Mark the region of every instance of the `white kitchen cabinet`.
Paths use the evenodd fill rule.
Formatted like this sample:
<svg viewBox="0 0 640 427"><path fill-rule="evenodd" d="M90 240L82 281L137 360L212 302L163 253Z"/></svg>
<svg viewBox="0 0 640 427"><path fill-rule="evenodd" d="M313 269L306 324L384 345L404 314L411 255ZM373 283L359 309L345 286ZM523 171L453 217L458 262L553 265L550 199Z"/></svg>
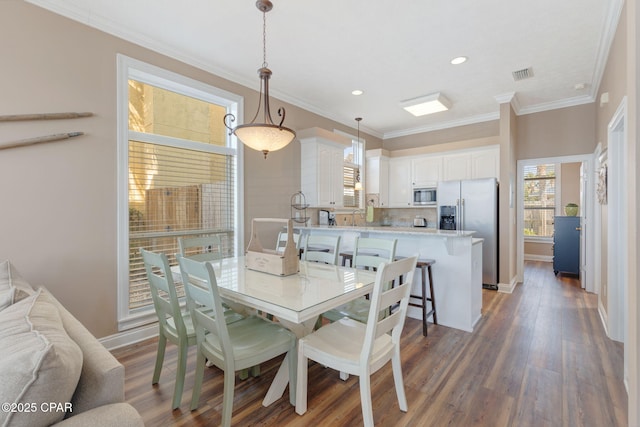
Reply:
<svg viewBox="0 0 640 427"><path fill-rule="evenodd" d="M390 159L389 164L389 207L410 207L412 203L411 157L399 157Z"/></svg>
<svg viewBox="0 0 640 427"><path fill-rule="evenodd" d="M499 146L492 146L468 150L458 153L447 154L443 156L443 180L457 180L466 179L489 178L495 177L499 180L500 165Z"/></svg>
<svg viewBox="0 0 640 427"><path fill-rule="evenodd" d="M313 207L334 208L343 208L344 185L343 181L344 151L352 143L349 138L318 128L313 128L298 132L298 136L301 146L301 189L305 196L308 204Z"/></svg>
<svg viewBox="0 0 640 427"><path fill-rule="evenodd" d="M471 153L466 152L464 153L443 155L443 180L463 180L472 178L472 158Z"/></svg>
<svg viewBox="0 0 640 427"><path fill-rule="evenodd" d="M443 164L442 156L436 155L438 156L418 157L412 158L412 185L415 187L436 187L438 182L442 180L442 162Z"/></svg>
<svg viewBox="0 0 640 427"><path fill-rule="evenodd" d="M389 190L389 158L386 150L378 149L367 151L366 156L365 190L367 194L371 193L378 194L378 205L374 207L384 208L389 207L389 202L388 198Z"/></svg>
<svg viewBox="0 0 640 427"><path fill-rule="evenodd" d="M489 178L496 177L499 182L500 174L500 164L499 147L491 147L487 149L476 150L471 153L471 163L472 176L474 179L479 178Z"/></svg>

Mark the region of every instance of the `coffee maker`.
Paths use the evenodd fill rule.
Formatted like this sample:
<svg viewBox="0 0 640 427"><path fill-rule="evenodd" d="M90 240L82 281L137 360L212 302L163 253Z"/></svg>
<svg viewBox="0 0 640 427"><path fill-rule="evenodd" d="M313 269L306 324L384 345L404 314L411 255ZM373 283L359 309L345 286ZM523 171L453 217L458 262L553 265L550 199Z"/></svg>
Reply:
<svg viewBox="0 0 640 427"><path fill-rule="evenodd" d="M444 230L456 230L456 206L441 206L440 210L439 229Z"/></svg>

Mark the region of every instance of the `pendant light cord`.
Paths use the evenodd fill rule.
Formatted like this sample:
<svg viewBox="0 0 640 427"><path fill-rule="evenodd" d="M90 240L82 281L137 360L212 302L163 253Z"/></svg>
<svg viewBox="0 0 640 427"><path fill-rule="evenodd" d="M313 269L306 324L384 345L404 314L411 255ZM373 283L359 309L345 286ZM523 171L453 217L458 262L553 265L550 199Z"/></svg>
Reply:
<svg viewBox="0 0 640 427"><path fill-rule="evenodd" d="M264 68L268 68L268 64L266 60L266 12L263 11L263 63L262 67Z"/></svg>

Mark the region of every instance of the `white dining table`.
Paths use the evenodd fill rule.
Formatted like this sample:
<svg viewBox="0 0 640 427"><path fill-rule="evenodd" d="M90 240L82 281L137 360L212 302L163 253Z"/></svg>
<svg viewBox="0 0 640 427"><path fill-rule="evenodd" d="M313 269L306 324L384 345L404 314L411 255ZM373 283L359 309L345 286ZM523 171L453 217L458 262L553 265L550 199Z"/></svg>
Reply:
<svg viewBox="0 0 640 427"><path fill-rule="evenodd" d="M319 316L325 312L371 292L375 279L376 272L311 262L299 261L299 273L287 276L279 276L249 269L245 265L245 257L224 258L212 262L220 296L240 311L247 307L274 315L280 323L300 338L312 332ZM282 397L289 381L288 357L286 355L263 401L263 406L268 406ZM179 269L176 265L172 270L175 280L181 281ZM295 404L293 395L290 403Z"/></svg>

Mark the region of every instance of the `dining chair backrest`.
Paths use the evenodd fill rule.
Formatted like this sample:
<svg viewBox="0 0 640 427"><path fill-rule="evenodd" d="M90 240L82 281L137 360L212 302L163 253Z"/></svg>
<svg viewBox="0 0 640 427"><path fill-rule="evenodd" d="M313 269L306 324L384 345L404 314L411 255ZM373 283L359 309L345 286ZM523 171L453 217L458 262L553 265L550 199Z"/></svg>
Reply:
<svg viewBox="0 0 640 427"><path fill-rule="evenodd" d="M219 339L224 359L233 360L233 349L230 340L221 300L214 271L210 262L201 262L180 256L178 256L179 263L188 303L195 328L198 343L203 342L205 333L211 333Z"/></svg>
<svg viewBox="0 0 640 427"><path fill-rule="evenodd" d="M370 309L366 326L365 338L360 356L360 362L363 366L369 363L374 351L374 342L378 337L390 333L393 344L399 346L401 334L406 316L413 277L417 261L417 255L381 265L376 274L376 278L371 295ZM380 316L380 312L398 304L398 309L385 316ZM402 275L405 279L402 283L390 289L385 286L391 282L400 283L399 279Z"/></svg>
<svg viewBox="0 0 640 427"><path fill-rule="evenodd" d="M155 253L144 249L140 249L148 279L154 307L159 320L160 325L163 330L177 337L188 335L182 315L180 305L167 256L163 253ZM174 319L170 323L168 319Z"/></svg>
<svg viewBox="0 0 640 427"><path fill-rule="evenodd" d="M340 236L327 236L325 235L309 234L305 240L303 253L302 254L302 259L306 261L323 262L329 264L338 265L339 253Z"/></svg>
<svg viewBox="0 0 640 427"><path fill-rule="evenodd" d="M397 239L368 238L356 237L353 258L353 266L357 268L377 268L381 262L389 263L394 260L396 251Z"/></svg>
<svg viewBox="0 0 640 427"><path fill-rule="evenodd" d="M279 253L283 253L287 244L288 234L287 232L279 232L276 244L276 252ZM293 233L292 237L294 242L296 246L296 248L299 248L299 244L300 234L298 233Z"/></svg>
<svg viewBox="0 0 640 427"><path fill-rule="evenodd" d="M178 238L180 253L183 256L198 261L208 261L217 260L223 258L223 249L219 235L210 235L212 236L200 237L189 237L191 238L182 237Z"/></svg>

